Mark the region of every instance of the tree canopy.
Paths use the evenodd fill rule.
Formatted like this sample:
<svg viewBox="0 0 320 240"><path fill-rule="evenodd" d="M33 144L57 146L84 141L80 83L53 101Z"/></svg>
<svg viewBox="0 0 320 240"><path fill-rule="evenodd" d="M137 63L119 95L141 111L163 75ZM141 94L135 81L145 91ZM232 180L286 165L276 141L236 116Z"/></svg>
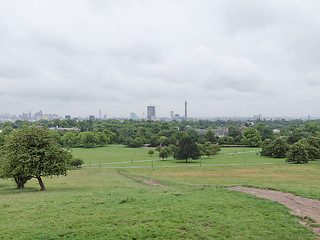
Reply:
<svg viewBox="0 0 320 240"><path fill-rule="evenodd" d="M29 127L24 127L24 128L13 132L9 137L4 145L1 149L0 172L0 176L3 178L13 178L17 184L17 188L23 188L26 182L32 178L36 178L40 184L41 190L46 190L41 177L50 176L66 175L72 155L67 151L61 148L49 132L43 128L35 127L27 128Z"/></svg>
<svg viewBox="0 0 320 240"><path fill-rule="evenodd" d="M198 147L195 140L191 139L193 138L189 136L185 136L183 137L182 137L178 144L178 146L174 154L174 158L178 160L186 160L186 162L187 162L189 158L196 159L200 158L201 155Z"/></svg>

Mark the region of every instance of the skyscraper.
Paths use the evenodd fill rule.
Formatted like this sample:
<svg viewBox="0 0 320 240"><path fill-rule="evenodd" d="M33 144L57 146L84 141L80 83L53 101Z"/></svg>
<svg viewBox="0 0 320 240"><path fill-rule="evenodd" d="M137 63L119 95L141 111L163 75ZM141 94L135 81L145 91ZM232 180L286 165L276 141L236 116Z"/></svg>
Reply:
<svg viewBox="0 0 320 240"><path fill-rule="evenodd" d="M147 120L155 120L156 115L155 110L155 106L147 106Z"/></svg>
<svg viewBox="0 0 320 240"><path fill-rule="evenodd" d="M187 119L187 101L185 101L185 119Z"/></svg>
<svg viewBox="0 0 320 240"><path fill-rule="evenodd" d="M171 111L170 114L171 119L175 118L174 117L174 111Z"/></svg>

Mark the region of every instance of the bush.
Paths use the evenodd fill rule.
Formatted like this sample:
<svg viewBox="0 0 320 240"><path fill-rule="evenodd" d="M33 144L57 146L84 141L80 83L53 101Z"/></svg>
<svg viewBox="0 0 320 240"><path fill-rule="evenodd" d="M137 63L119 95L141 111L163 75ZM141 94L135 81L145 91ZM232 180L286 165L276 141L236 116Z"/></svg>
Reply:
<svg viewBox="0 0 320 240"><path fill-rule="evenodd" d="M297 163L295 164L307 163L310 159L308 152L308 145L304 144L301 140L292 145L288 151L286 161L289 163Z"/></svg>
<svg viewBox="0 0 320 240"><path fill-rule="evenodd" d="M73 169L77 168L81 168L81 165L85 163L84 162L82 159L78 158L72 158L70 162L70 166L74 168Z"/></svg>

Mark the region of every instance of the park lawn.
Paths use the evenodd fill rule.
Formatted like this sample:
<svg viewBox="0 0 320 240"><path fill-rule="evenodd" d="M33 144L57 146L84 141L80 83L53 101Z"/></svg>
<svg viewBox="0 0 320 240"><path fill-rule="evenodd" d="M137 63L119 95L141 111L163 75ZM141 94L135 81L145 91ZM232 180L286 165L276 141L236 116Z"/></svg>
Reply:
<svg viewBox="0 0 320 240"><path fill-rule="evenodd" d="M144 168L136 169L127 169L124 171L130 171L132 174L139 175L154 179L167 184L182 184L192 186L201 186L212 187L236 186L240 185L279 190L285 192L290 192L302 196L311 198L320 199L320 161L311 161L307 164L268 164L264 165L260 164L254 165L242 165L210 166L177 168L158 168L148 169Z"/></svg>
<svg viewBox="0 0 320 240"><path fill-rule="evenodd" d="M119 174L116 169L92 169L71 171L67 177L43 178L47 188L46 192L38 191L39 187L36 180L32 180L26 184L26 189L20 190L15 189L14 183L9 180L0 180L0 239L148 239L152 238L159 239L315 239L314 233L298 224L295 217L288 213L288 209L280 204L243 193L227 190L220 187L221 183L228 184L230 176L226 174L219 183L215 184L206 173L211 168L190 168L133 169L121 170L129 174L133 174L154 177L169 186L163 188L151 186L128 178ZM250 183L259 184L260 179L258 175L253 175ZM231 166L229 170L240 176L239 167ZM308 175L306 179L312 179L312 175ZM192 176L185 177L193 171ZM205 177L200 175L202 170ZM257 166L249 166L258 169Z"/></svg>
<svg viewBox="0 0 320 240"><path fill-rule="evenodd" d="M114 145L109 145L105 147L89 148L72 148L71 150L74 157L83 159L86 164L92 164L105 163L120 162L135 161L142 160L146 160L154 158L156 154L151 157L147 154L150 148L128 148L123 145L116 145L112 144Z"/></svg>
<svg viewBox="0 0 320 240"><path fill-rule="evenodd" d="M173 160L171 156L165 160L160 159L157 155L144 160L139 160L125 161L125 159L121 159L119 162L111 161L103 163L101 162L99 163L87 164L82 167L87 168L108 168L125 167L129 168L136 167L180 167L193 166L224 165L230 165L261 164L269 163L276 164L285 164L285 159L278 159L266 157L260 155L255 152L245 152L247 153L240 152L229 154L210 156L209 158L205 156L200 159L195 160L189 159L187 164L185 160ZM84 162L88 162L88 158L87 160Z"/></svg>
<svg viewBox="0 0 320 240"><path fill-rule="evenodd" d="M110 145L106 147L92 148L72 148L72 154L76 157L83 159L85 163L83 167L87 168L110 167L135 167L180 166L183 164L184 160L180 161L173 160L172 156L165 160L160 159L157 152L152 156L147 155L150 148L127 148L122 145ZM261 163L284 163L285 159L276 159L260 156L257 152L261 148L235 147L236 148L229 147L223 148L221 152L214 156L206 157L205 156L198 160L189 160L188 165L205 165L228 164L238 164Z"/></svg>

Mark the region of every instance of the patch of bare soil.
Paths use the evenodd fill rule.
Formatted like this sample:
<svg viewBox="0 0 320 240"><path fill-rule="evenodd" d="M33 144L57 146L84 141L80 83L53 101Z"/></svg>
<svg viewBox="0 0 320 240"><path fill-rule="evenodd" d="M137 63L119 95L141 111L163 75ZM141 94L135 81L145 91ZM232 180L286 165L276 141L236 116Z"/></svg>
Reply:
<svg viewBox="0 0 320 240"><path fill-rule="evenodd" d="M148 180L143 178L131 176L126 174L122 173L118 170L118 173L129 178L139 181L143 182L149 185L162 187L166 187L166 186L157 182L153 180Z"/></svg>
<svg viewBox="0 0 320 240"><path fill-rule="evenodd" d="M314 227L313 228L311 220L314 220L316 224L320 224L320 200L306 198L294 195L295 194L280 192L280 191L261 189L251 188L239 186L235 186L237 187L233 187L227 188L231 190L239 191L254 195L261 198L265 198L274 201L276 201L286 206L291 209L290 213L294 215L300 216L306 219L306 222L299 221L299 223L307 227L313 231L317 234L320 240L320 228Z"/></svg>

